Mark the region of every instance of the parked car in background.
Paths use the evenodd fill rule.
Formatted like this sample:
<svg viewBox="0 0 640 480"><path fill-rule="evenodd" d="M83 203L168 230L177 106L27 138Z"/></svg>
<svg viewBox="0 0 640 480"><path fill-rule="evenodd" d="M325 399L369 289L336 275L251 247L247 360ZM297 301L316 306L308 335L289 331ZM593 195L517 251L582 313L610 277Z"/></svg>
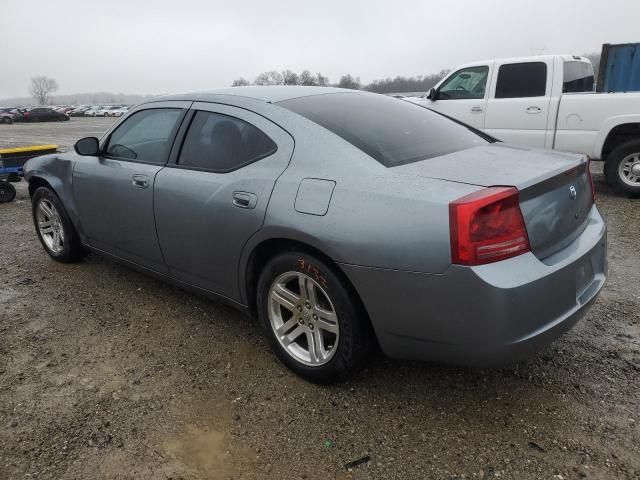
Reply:
<svg viewBox="0 0 640 480"><path fill-rule="evenodd" d="M124 106L123 107L119 107L113 110L108 111L108 116L120 117L127 113L129 111L130 107Z"/></svg>
<svg viewBox="0 0 640 480"><path fill-rule="evenodd" d="M85 112L91 109L93 107L89 106L79 106L68 112L69 116L73 117L84 116Z"/></svg>
<svg viewBox="0 0 640 480"><path fill-rule="evenodd" d="M508 143L587 154L592 159L605 161L604 171L608 183L618 190L640 197L640 92L612 93L595 93L594 88L594 72L590 61L584 57L565 55L550 55L474 62L459 67L437 84L426 97L405 99L450 116Z"/></svg>
<svg viewBox="0 0 640 480"><path fill-rule="evenodd" d="M104 107L95 106L91 106L89 109L84 112L84 116L94 117L98 115L96 114Z"/></svg>
<svg viewBox="0 0 640 480"><path fill-rule="evenodd" d="M384 95L322 87L236 87L205 94L180 94L138 105L101 138L88 137L78 141L73 152L37 157L26 162L25 177L29 183L35 229L46 253L62 263L81 260L86 247L257 314L264 325L276 355L292 370L312 381L327 382L344 376L363 366L376 342L388 356L476 365L502 364L528 355L555 339L583 317L599 294L606 277L606 226L595 205L587 156L503 145L489 136L419 106Z"/></svg>
<svg viewBox="0 0 640 480"><path fill-rule="evenodd" d="M28 122L58 121L65 121L69 120L69 116L63 113L58 112L48 107L36 107L29 110L24 111L20 116L15 118L15 121Z"/></svg>
<svg viewBox="0 0 640 480"><path fill-rule="evenodd" d="M0 123L8 124L12 124L14 121L14 114L9 112L10 111L0 111Z"/></svg>
<svg viewBox="0 0 640 480"><path fill-rule="evenodd" d="M96 116L111 116L111 112L115 110L121 108L118 106L105 106L97 111Z"/></svg>
<svg viewBox="0 0 640 480"><path fill-rule="evenodd" d="M10 108L0 108L0 123L8 124L12 124L14 122L15 118L19 114L17 109L12 107L8 107Z"/></svg>

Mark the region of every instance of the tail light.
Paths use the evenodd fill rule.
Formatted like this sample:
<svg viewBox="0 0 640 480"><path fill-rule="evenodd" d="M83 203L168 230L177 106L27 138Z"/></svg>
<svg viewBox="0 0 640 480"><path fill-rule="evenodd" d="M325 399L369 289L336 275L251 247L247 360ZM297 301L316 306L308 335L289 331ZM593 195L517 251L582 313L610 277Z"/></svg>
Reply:
<svg viewBox="0 0 640 480"><path fill-rule="evenodd" d="M478 191L454 201L449 205L450 217L450 231L452 262L456 264L467 265L480 265L494 262L517 256L530 250L529 240L519 205L518 189L512 187L492 187Z"/></svg>

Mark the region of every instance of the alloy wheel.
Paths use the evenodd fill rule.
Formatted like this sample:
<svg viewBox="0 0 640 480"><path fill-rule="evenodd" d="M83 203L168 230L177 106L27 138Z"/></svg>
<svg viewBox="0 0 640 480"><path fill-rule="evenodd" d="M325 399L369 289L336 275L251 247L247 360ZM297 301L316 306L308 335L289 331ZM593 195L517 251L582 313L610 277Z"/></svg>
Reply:
<svg viewBox="0 0 640 480"><path fill-rule="evenodd" d="M56 208L50 200L43 198L39 201L37 208L37 217L38 229L43 241L49 250L56 254L62 252L64 248L65 237L63 224L59 214Z"/></svg>
<svg viewBox="0 0 640 480"><path fill-rule="evenodd" d="M329 296L323 287L311 277L303 273L291 271L282 274L275 279L269 291L269 318L272 329L280 345L297 361L309 366L320 366L330 361L337 349L339 337L339 324L337 315Z"/></svg>

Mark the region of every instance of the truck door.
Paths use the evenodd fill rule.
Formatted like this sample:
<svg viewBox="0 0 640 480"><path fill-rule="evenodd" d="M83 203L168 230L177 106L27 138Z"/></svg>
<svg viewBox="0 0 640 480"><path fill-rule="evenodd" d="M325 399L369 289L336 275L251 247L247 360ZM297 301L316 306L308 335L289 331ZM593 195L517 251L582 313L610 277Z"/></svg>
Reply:
<svg viewBox="0 0 640 480"><path fill-rule="evenodd" d="M442 113L474 127L483 130L485 121L485 108L487 100L487 81L489 77L490 69L488 65L476 65L462 68L452 74L438 87L436 95L433 99L424 98L420 103L424 106Z"/></svg>
<svg viewBox="0 0 640 480"><path fill-rule="evenodd" d="M518 62L520 63L497 62L494 70L491 90L486 108L486 116L484 128L487 133L505 142L541 148L545 148L545 138L550 105L553 69L553 62L547 63L543 61Z"/></svg>

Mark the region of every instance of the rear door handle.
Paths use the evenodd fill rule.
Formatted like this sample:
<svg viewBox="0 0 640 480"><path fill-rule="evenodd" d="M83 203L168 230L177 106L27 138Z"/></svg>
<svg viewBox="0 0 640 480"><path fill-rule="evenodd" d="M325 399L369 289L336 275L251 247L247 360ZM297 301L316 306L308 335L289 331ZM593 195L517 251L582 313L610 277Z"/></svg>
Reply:
<svg viewBox="0 0 640 480"><path fill-rule="evenodd" d="M249 192L235 191L232 195L232 201L234 205L240 208L249 209L254 209L257 204L257 195Z"/></svg>
<svg viewBox="0 0 640 480"><path fill-rule="evenodd" d="M142 174L134 174L132 177L132 184L137 187L140 188L147 188L149 185L149 180L147 176Z"/></svg>
<svg viewBox="0 0 640 480"><path fill-rule="evenodd" d="M483 108L478 106L476 106L471 108L471 113L481 113L483 112Z"/></svg>
<svg viewBox="0 0 640 480"><path fill-rule="evenodd" d="M541 112L542 111L541 107L535 106L529 106L526 110L527 113L530 114L536 114Z"/></svg>

